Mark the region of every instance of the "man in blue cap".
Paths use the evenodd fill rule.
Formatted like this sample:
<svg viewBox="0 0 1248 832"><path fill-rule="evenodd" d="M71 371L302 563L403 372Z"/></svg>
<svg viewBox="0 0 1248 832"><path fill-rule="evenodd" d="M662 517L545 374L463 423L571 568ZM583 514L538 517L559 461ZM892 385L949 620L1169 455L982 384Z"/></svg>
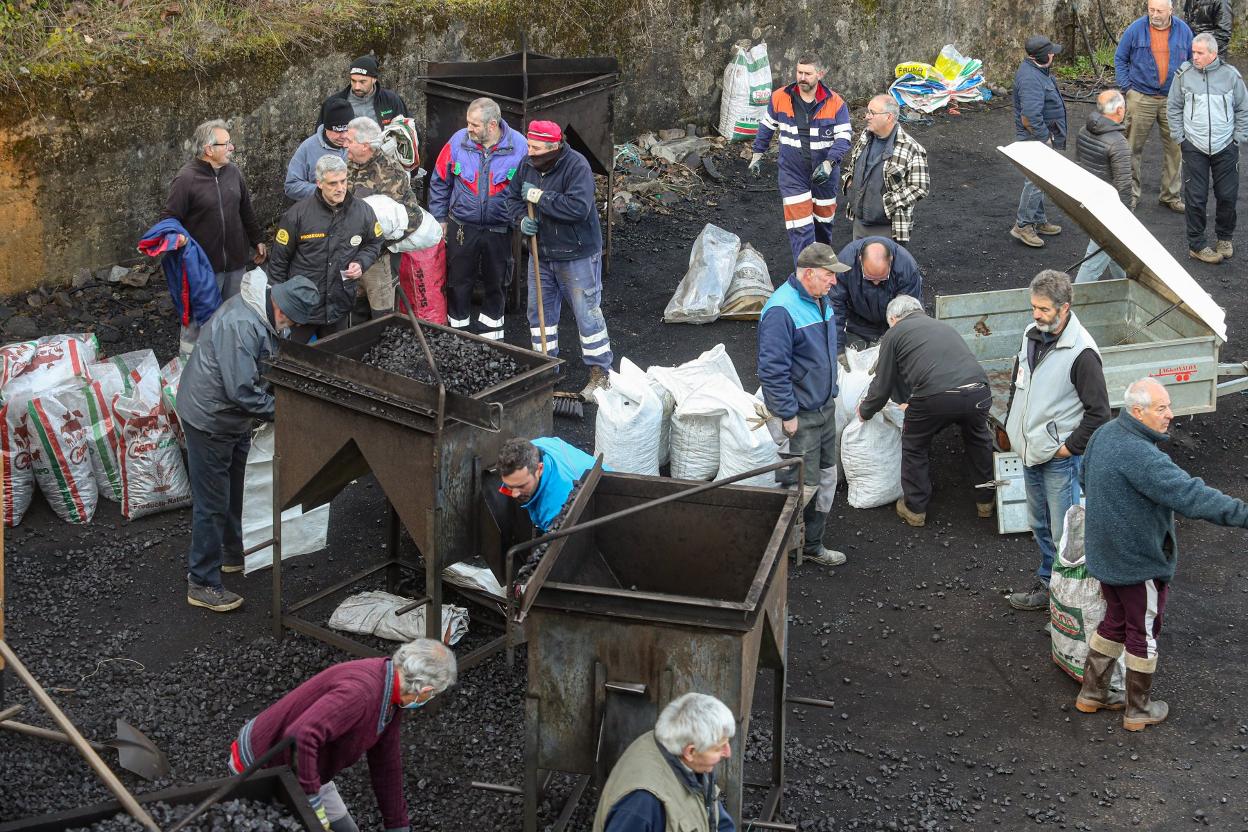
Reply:
<svg viewBox="0 0 1248 832"><path fill-rule="evenodd" d="M176 411L186 436L189 475L193 499L192 540L188 558L187 603L222 613L240 607L244 598L223 588L220 573L243 571L241 516L245 467L255 420L274 421L275 399L262 375L262 363L277 352L277 338L288 334L291 326L309 322L319 303L319 290L307 277L297 276L271 287L263 272L255 269L244 276L239 294L222 303L203 329L179 384Z"/></svg>
<svg viewBox="0 0 1248 832"><path fill-rule="evenodd" d="M498 466L503 485L502 492L521 502L528 512L535 527L542 533L549 531L568 499L574 486L594 465L595 458L557 437L540 437L530 440L517 438L509 440L499 449Z"/></svg>

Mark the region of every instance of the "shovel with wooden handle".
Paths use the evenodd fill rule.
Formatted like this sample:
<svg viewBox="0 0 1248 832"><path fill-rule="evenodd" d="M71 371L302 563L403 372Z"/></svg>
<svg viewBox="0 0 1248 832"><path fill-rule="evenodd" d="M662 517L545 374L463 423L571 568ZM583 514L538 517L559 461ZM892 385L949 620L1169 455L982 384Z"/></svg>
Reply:
<svg viewBox="0 0 1248 832"><path fill-rule="evenodd" d="M92 749L100 753L109 748L117 751L119 766L147 780L156 780L169 775L170 769L166 756L146 735L123 720L116 719L116 738L107 742L86 741ZM0 721L0 729L70 745L74 744L70 737L61 732L10 720Z"/></svg>
<svg viewBox="0 0 1248 832"><path fill-rule="evenodd" d="M548 354L543 295L541 283L537 236L533 235L529 237L530 255L533 262L533 271L536 285L534 293L536 297L541 341L541 351L544 355ZM552 402L554 415L576 418L582 418L584 414L583 404L576 393L554 392ZM532 202L527 202L528 219L536 221L535 210Z"/></svg>

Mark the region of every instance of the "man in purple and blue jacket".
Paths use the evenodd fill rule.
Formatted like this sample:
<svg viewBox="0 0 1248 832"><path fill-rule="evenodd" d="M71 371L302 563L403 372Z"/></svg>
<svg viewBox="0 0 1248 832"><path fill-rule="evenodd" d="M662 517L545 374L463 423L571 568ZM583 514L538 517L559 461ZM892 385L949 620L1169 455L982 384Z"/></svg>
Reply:
<svg viewBox="0 0 1248 832"><path fill-rule="evenodd" d="M293 739L298 779L324 829L334 832L359 832L334 783L333 778L366 754L376 800L387 832L410 832L410 822L403 787L400 729L402 711L420 708L456 681L456 661L453 652L438 640L418 639L400 647L391 658L363 659L337 664L311 678L244 725L230 752L229 769L237 774L282 740ZM288 748L269 761L269 767L290 764L292 753Z"/></svg>

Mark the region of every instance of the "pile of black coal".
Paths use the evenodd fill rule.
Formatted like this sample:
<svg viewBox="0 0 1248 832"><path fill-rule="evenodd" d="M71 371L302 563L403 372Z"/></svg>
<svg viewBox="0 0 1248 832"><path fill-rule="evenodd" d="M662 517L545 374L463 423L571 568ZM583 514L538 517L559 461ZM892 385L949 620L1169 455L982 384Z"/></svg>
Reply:
<svg viewBox="0 0 1248 832"><path fill-rule="evenodd" d="M289 815L286 809L278 804L242 799L237 799L211 806L185 828L190 832L281 832L285 830L296 832L305 828L300 821ZM160 827L167 828L177 823L191 813L196 804L182 804L175 806L162 802L154 802L144 807ZM85 827L74 828L67 832L144 832L144 827L127 814L122 813Z"/></svg>
<svg viewBox="0 0 1248 832"><path fill-rule="evenodd" d="M425 336L437 367L448 390L457 394L470 396L510 379L519 372L519 366L513 358L501 350L475 340L427 328ZM408 325L386 327L381 337L361 358L364 363L432 385L436 384L417 335Z"/></svg>
<svg viewBox="0 0 1248 832"><path fill-rule="evenodd" d="M526 584L549 549L550 543L543 543L531 549L525 562L517 571L513 584L513 590L515 597L519 598L523 593ZM559 530L566 518L582 485L578 482L573 487L567 499L545 533Z"/></svg>

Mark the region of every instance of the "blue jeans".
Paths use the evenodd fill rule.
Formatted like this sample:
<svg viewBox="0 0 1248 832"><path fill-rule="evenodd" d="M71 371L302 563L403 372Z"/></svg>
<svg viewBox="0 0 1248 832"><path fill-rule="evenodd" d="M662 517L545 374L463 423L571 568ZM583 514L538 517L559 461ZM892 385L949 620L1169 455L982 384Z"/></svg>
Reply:
<svg viewBox="0 0 1248 832"><path fill-rule="evenodd" d="M583 361L588 366L610 369L613 359L607 326L601 308L601 252L588 257L569 261L552 261L540 259L541 272L540 281L534 278L531 259L528 277L528 320L530 325L532 350L541 352L542 338L539 323L536 291L541 288L548 354L555 357L559 354L558 326L562 301L566 300L571 307L578 331Z"/></svg>
<svg viewBox="0 0 1248 832"><path fill-rule="evenodd" d="M1036 466L1024 466L1024 479L1027 501L1029 523L1041 552L1042 560L1036 574L1045 584L1049 583L1056 554L1056 546L1062 535L1066 510L1080 501L1081 492L1079 481L1082 456L1073 456L1065 458L1056 458Z"/></svg>
<svg viewBox="0 0 1248 832"><path fill-rule="evenodd" d="M1023 186L1017 213L1017 224L1019 227L1047 223L1043 199L1043 192L1028 179Z"/></svg>
<svg viewBox="0 0 1248 832"><path fill-rule="evenodd" d="M221 587L221 568L224 552L241 556L243 549L241 518L243 499L245 466L250 447L250 433L236 434L216 434L200 431L183 421L188 453L188 470L193 499L192 514L192 539L188 559L188 580L203 586Z"/></svg>
<svg viewBox="0 0 1248 832"><path fill-rule="evenodd" d="M1074 282L1077 283L1096 282L1107 272L1109 279L1123 279L1126 275L1124 270L1103 249L1095 254L1099 244L1090 239L1084 256L1088 258L1081 266Z"/></svg>

